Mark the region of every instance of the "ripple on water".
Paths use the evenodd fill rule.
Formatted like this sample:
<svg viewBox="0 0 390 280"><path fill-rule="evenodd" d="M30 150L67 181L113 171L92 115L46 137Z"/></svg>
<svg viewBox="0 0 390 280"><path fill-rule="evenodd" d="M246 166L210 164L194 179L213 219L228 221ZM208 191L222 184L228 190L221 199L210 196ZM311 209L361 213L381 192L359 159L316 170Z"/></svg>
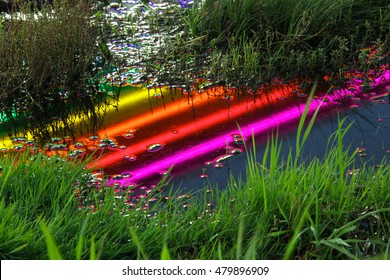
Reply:
<svg viewBox="0 0 390 280"><path fill-rule="evenodd" d="M218 163L224 161L233 156L233 154L223 154L225 155L221 155L217 157L213 160L213 163Z"/></svg>
<svg viewBox="0 0 390 280"><path fill-rule="evenodd" d="M234 143L241 145L241 144L245 144L245 139L242 135L238 134L233 134L232 136Z"/></svg>
<svg viewBox="0 0 390 280"><path fill-rule="evenodd" d="M116 175L112 175L112 179L115 180L121 180L125 177L121 174L114 174Z"/></svg>
<svg viewBox="0 0 390 280"><path fill-rule="evenodd" d="M123 134L123 137L127 139L135 138L134 137L134 133L127 132Z"/></svg>
<svg viewBox="0 0 390 280"><path fill-rule="evenodd" d="M99 136L97 135L91 135L90 137L89 135L89 140L94 141L95 141L99 140Z"/></svg>
<svg viewBox="0 0 390 280"><path fill-rule="evenodd" d="M152 144L147 147L147 151L150 152L156 152L164 148L164 145L160 143L154 143L156 144Z"/></svg>
<svg viewBox="0 0 390 280"><path fill-rule="evenodd" d="M21 143L21 144L26 142L28 140L24 137L15 137L11 138L12 142L16 144L17 143Z"/></svg>
<svg viewBox="0 0 390 280"><path fill-rule="evenodd" d="M244 152L244 150L240 148L232 148L234 149L230 149L229 148L228 153L232 155L236 155Z"/></svg>
<svg viewBox="0 0 390 280"><path fill-rule="evenodd" d="M36 144L37 143L33 140L26 140L25 145L31 147L35 146Z"/></svg>
<svg viewBox="0 0 390 280"><path fill-rule="evenodd" d="M88 151L93 152L97 150L99 148L95 145L91 145L89 146L88 147Z"/></svg>
<svg viewBox="0 0 390 280"><path fill-rule="evenodd" d="M126 155L125 154L124 159L128 161L133 161L137 160L137 157L134 155Z"/></svg>
<svg viewBox="0 0 390 280"><path fill-rule="evenodd" d="M86 151L82 149L75 149L77 150L73 150L68 153L68 157L71 158L81 157L86 154Z"/></svg>
<svg viewBox="0 0 390 280"><path fill-rule="evenodd" d="M219 168L217 169L224 167L224 164L221 162L217 162L213 164L214 169L215 168Z"/></svg>
<svg viewBox="0 0 390 280"><path fill-rule="evenodd" d="M131 172L125 171L120 174L123 178L129 178L133 176Z"/></svg>
<svg viewBox="0 0 390 280"><path fill-rule="evenodd" d="M59 137L52 137L51 139L51 143L58 144L59 144L63 143L63 139Z"/></svg>
<svg viewBox="0 0 390 280"><path fill-rule="evenodd" d="M14 145L13 148L13 150L19 152L27 150L25 149L27 148L23 145Z"/></svg>
<svg viewBox="0 0 390 280"><path fill-rule="evenodd" d="M86 146L84 144L80 142L76 142L74 145L74 147L78 149L83 148Z"/></svg>

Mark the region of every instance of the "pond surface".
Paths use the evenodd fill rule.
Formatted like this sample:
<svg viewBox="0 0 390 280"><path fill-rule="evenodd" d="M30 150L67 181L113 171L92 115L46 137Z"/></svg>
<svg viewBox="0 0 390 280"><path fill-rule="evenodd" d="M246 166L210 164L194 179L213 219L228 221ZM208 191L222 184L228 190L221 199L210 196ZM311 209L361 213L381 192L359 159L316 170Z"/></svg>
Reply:
<svg viewBox="0 0 390 280"><path fill-rule="evenodd" d="M357 149L363 151L356 156L357 168L363 163L367 163L371 165L377 165L385 163L390 164L390 107L388 103L384 104L376 104L366 105L360 108L354 109L345 109L345 111L339 111L339 119L347 118L344 127L352 124L344 139L345 148L349 146L351 152ZM196 167L191 170L191 165L187 165L188 171L175 176L173 180L176 186L180 186L187 190L191 190L205 186L205 181L199 178L199 174L203 173L207 174L207 184L213 185L217 184L221 189L228 185L228 179L231 174L236 178L240 177L245 179L245 168L247 160L247 155L243 153L227 160L223 168L218 169L205 165ZM338 124L338 116L336 111L331 111L321 115L314 126L305 146L303 154L303 158L323 158L326 152L328 146L328 140L333 133L337 130ZM280 138L283 143L280 156L285 158L288 155L290 148L294 147L296 139L296 126L290 126ZM265 151L266 143L266 139L260 135L256 135L256 158L261 161Z"/></svg>
<svg viewBox="0 0 390 280"><path fill-rule="evenodd" d="M283 140L282 156L286 155L295 142L295 130L305 106L306 94L297 94L297 86L291 85L275 84L271 89L259 91L258 96L245 95L240 97L231 89L216 87L203 91L186 92L180 89L172 90L156 88L125 93L133 102L119 104L119 111L108 115L105 126L92 141L90 135L78 140L88 149L95 146L101 149L100 158L93 165L96 169L103 168L105 173L111 176L111 182L123 185L155 185L169 169L175 186L185 190L193 190L216 183L222 188L226 186L230 174L245 178L246 150L251 148L253 135L256 142L257 158L261 160L268 136L278 133ZM304 157L323 157L326 150L329 137L337 130L337 118L347 118L345 126L352 122L352 127L346 135L344 144L353 150L360 147L358 162L368 162L372 164L379 164L384 160L388 161L390 146L390 116L387 84L390 82L389 71L384 71L381 79L368 90L362 90L359 82L355 81L355 90L348 89L336 91L329 95L317 94L309 108L309 116L319 107L320 112L313 130L306 144ZM107 147L99 147L104 142Z"/></svg>

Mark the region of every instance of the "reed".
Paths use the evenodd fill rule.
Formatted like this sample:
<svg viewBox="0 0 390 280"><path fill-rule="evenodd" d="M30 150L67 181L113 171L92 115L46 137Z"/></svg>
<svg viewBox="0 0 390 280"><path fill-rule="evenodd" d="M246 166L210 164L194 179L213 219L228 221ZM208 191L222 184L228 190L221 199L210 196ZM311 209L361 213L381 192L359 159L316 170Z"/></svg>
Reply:
<svg viewBox="0 0 390 280"><path fill-rule="evenodd" d="M312 79L317 75L331 75L334 79L343 80L345 72L349 70L367 71L367 59L360 59L362 50L378 43L384 56L372 64L370 69L389 62L389 51L390 1L349 0L345 1L320 0L266 1L246 0L239 1L229 0L206 0L204 1L194 1L192 8L185 9L181 14L187 37L178 44L172 42L175 52L182 52L183 56L190 54L197 69L202 63L208 67L203 71L203 75L212 82L218 82L256 89L261 85L269 83L276 77L287 79L295 79L302 76Z"/></svg>

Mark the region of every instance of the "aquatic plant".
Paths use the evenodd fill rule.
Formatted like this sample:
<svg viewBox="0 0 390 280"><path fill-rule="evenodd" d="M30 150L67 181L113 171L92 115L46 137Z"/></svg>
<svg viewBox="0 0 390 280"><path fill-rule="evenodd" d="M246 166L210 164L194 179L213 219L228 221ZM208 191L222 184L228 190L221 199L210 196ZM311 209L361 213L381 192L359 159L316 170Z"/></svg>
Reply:
<svg viewBox="0 0 390 280"><path fill-rule="evenodd" d="M97 128L99 121L96 106L103 103L107 96L103 91L100 81L107 70L107 56L102 55L96 46L101 28L96 20L90 19L93 12L90 5L84 1L71 0L67 1L52 1L38 5L36 1L16 1L10 13L4 16L0 33L0 81L2 85L0 92L0 114L3 121L0 125L1 134L14 134L18 132L24 133L28 130L41 141L50 137L54 133L60 135L74 134L71 114L85 117L92 130Z"/></svg>

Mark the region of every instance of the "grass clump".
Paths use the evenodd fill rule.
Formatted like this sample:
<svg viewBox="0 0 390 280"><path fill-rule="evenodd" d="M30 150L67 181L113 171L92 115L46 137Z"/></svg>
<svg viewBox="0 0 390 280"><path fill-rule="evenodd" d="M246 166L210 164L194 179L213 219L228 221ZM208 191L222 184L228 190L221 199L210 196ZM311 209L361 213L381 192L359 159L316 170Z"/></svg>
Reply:
<svg viewBox="0 0 390 280"><path fill-rule="evenodd" d="M89 125L91 132L97 129L99 122L99 108L107 96L103 94L100 82L105 70L110 70L106 58L101 53L97 46L98 39L101 34L101 28L98 17L93 18L92 2L75 0L59 1L24 1L14 0L11 9L1 17L0 34L0 82L2 86L0 90L0 134L11 134L24 133L28 130L40 140L48 140L51 135L74 135L74 114L85 118Z"/></svg>
<svg viewBox="0 0 390 280"><path fill-rule="evenodd" d="M314 80L317 75L330 75L334 83L343 81L346 71L366 71L367 60L363 57L369 47L377 46L381 52L374 51L380 58L375 61L370 69L376 68L389 62L390 1L346 0L305 0L279 1L267 0L263 1L251 0L206 0L195 1L192 7L181 11L184 33L170 43L171 47L166 46L163 52L159 54L162 58L160 62L161 67L169 69L168 65L164 67L164 60L172 64L170 54L181 57L175 64L178 68L178 79L182 78L187 68L197 69L199 76L207 79L214 83L222 83L233 86L248 87L252 90L257 90L261 85L268 84L276 78L280 78L286 81L307 78ZM188 73L189 80L193 77ZM186 62L181 62L185 56Z"/></svg>

